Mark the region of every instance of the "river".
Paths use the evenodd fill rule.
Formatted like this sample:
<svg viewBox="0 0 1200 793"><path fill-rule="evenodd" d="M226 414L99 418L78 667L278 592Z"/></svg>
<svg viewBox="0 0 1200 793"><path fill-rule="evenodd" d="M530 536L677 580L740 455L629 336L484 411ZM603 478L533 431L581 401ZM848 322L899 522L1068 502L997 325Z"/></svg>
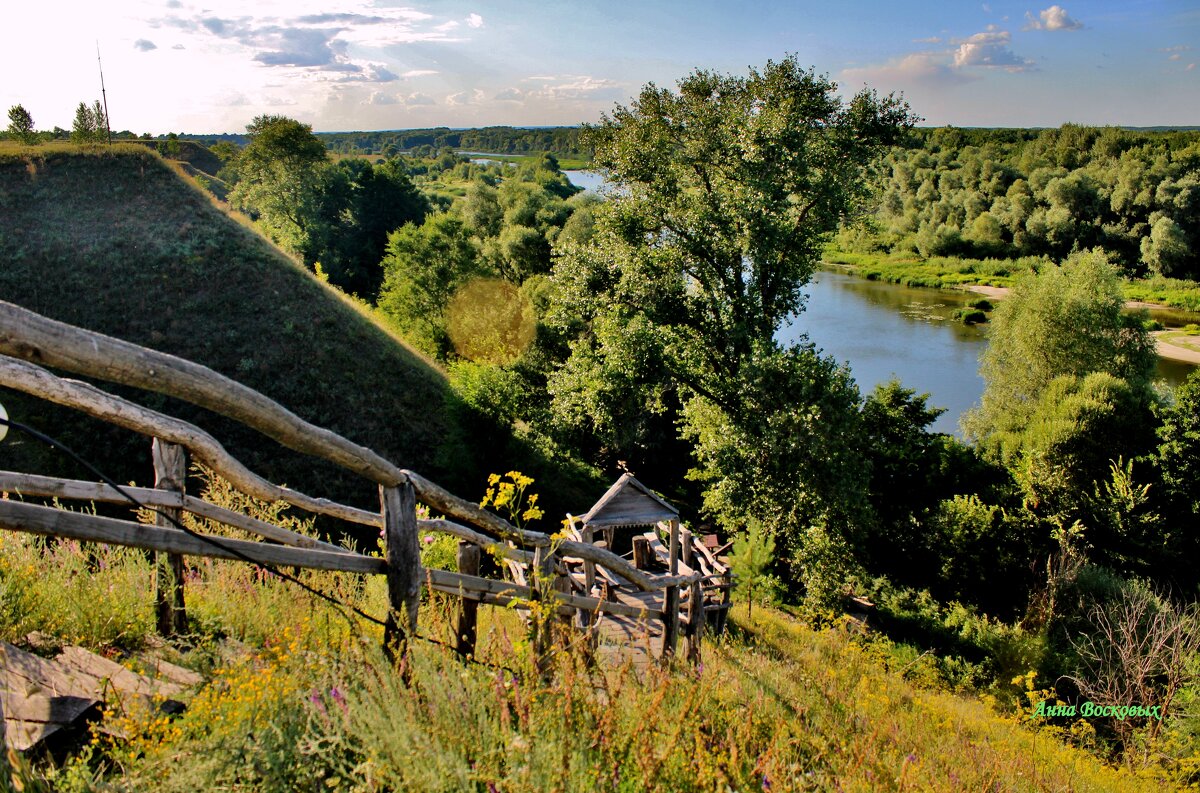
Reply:
<svg viewBox="0 0 1200 793"><path fill-rule="evenodd" d="M817 346L840 363L848 363L863 395L895 376L905 387L930 394L929 405L947 409L932 426L935 431L960 435L959 422L961 415L979 401L983 388L978 359L987 342L986 326L967 327L951 319L952 311L979 297L966 292L910 287L863 279L840 272L819 271L808 286L806 308L776 335L781 342L798 341L804 333ZM1193 367L1187 364L1159 358L1158 376L1173 385L1183 381ZM588 171L564 171L573 184L594 190L603 185L603 177Z"/></svg>
<svg viewBox="0 0 1200 793"><path fill-rule="evenodd" d="M947 409L932 426L935 431L960 434L958 423L962 413L979 402L984 383L978 372L978 359L987 342L986 325L967 327L951 319L951 313L979 296L957 291L907 287L855 277L841 272L819 271L807 288L807 308L776 336L782 341L797 341L803 334L837 362L848 362L856 382L865 395L876 385L897 376L904 386L930 395L929 404ZM1174 386L1183 381L1192 369L1191 365L1159 358L1158 376Z"/></svg>

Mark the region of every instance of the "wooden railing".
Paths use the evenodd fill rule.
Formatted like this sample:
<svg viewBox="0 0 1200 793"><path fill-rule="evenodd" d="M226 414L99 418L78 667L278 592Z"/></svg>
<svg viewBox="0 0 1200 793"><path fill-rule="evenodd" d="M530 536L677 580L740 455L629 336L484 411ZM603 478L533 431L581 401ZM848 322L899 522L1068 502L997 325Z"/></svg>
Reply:
<svg viewBox="0 0 1200 793"><path fill-rule="evenodd" d="M265 564L386 576L389 602L385 639L390 647L417 633L420 587L460 596L459 651L473 653L475 603L524 606L550 596L564 615L587 611L679 624L679 611L644 609L546 585L566 555L600 566L645 591L688 589L699 593L704 574L666 576L645 572L603 547L520 528L358 444L308 422L263 395L202 365L44 317L0 300L0 385L67 407L151 438L157 486L122 488L139 501L176 517L182 511L261 537L265 542L201 536L179 529L160 515L155 526L13 500L0 500L0 528L136 547L159 552L157 605L159 630L168 634L182 629L184 623L183 556L198 556L247 560ZM273 484L241 463L211 435L195 425L126 400L94 386L51 373L46 367L172 396L236 420L291 449L329 461L378 485L380 511L364 510ZM384 558L350 551L213 504L185 492L187 453L244 494L266 501L282 501L307 512L383 529ZM0 471L0 491L55 499L121 503L127 499L107 484ZM460 539L459 572L421 568L418 543L419 532L442 532ZM480 550L511 561L528 571L529 585L481 577L477 570ZM697 637L703 620L703 595L692 594L687 622ZM442 519L418 520L416 507L419 500ZM663 653L674 654L673 641Z"/></svg>

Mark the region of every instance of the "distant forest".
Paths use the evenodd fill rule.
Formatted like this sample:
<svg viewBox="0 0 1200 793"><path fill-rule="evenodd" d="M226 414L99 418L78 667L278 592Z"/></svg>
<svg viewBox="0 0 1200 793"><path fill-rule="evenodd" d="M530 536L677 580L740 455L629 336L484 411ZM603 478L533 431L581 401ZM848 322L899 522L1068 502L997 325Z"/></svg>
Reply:
<svg viewBox="0 0 1200 793"><path fill-rule="evenodd" d="M592 152L580 143L580 127L525 128L500 126L475 129L452 129L444 127L425 129L361 132L316 133L330 151L345 154L375 154L389 156L427 146L435 150L444 148L505 154L528 154L550 152L561 157L590 158Z"/></svg>
<svg viewBox="0 0 1200 793"><path fill-rule="evenodd" d="M916 129L886 158L877 185L878 207L870 223L840 237L840 247L867 252L913 253L925 258L934 256L991 257L1047 256L1059 261L1074 250L1103 247L1131 274L1197 278L1200 272L1200 174L1200 131L1136 131L1113 127L1096 128L1068 124L1056 129Z"/></svg>

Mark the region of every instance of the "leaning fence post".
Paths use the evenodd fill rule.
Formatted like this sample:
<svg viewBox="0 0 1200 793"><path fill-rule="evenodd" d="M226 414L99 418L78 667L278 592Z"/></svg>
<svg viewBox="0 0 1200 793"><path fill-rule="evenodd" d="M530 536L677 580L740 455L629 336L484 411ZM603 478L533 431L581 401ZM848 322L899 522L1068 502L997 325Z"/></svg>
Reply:
<svg viewBox="0 0 1200 793"><path fill-rule="evenodd" d="M456 651L465 658L474 656L477 638L477 616L478 602L469 597L465 591L461 595L456 624ZM459 540L457 551L457 569L460 574L478 577L480 564L480 546L465 540Z"/></svg>
<svg viewBox="0 0 1200 793"><path fill-rule="evenodd" d="M187 632L187 623L184 592L184 564L182 554L156 553L156 620L158 632L164 637ZM182 446L153 438L152 451L156 488L184 494L186 486L186 450ZM167 515L179 521L183 512L179 508L160 507L155 519L156 526L174 529L174 525Z"/></svg>
<svg viewBox="0 0 1200 793"><path fill-rule="evenodd" d="M416 635L421 579L417 527L415 492L411 483L406 481L397 486L380 486L380 497L384 525L386 574L389 604L384 633L384 650L402 657L408 638Z"/></svg>

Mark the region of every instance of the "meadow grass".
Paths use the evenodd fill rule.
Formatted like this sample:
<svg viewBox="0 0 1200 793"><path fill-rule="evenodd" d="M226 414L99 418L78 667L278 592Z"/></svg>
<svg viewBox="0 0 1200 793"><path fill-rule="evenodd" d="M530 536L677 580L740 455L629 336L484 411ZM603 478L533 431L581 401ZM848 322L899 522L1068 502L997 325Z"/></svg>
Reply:
<svg viewBox="0 0 1200 793"><path fill-rule="evenodd" d="M1066 744L1053 729L1034 729L1027 710L940 690L928 676L898 670L882 636L868 642L840 625L817 629L779 609L733 610L731 634L705 644L702 665L588 667L577 643L562 639L547 678L536 673L522 621L512 609L482 608L477 663L465 663L438 643L414 640L398 666L380 651L380 632L245 564L193 559L188 576L188 604L193 632L165 652L209 676L180 716L168 717L147 703L109 710L82 751L58 766L16 758L19 789L72 791L321 790L374 791L565 791L1050 790L1142 790L1165 780L1107 766L1090 753ZM0 587L5 595L0 638L17 641L24 631L38 629L112 655L150 643L153 566L142 552L0 534ZM371 614L382 614L387 600L382 580L322 572L303 574L307 582ZM455 606L452 598L430 596L422 605L421 635L446 640ZM207 495L260 517L284 517L280 506L235 499L218 484Z"/></svg>
<svg viewBox="0 0 1200 793"><path fill-rule="evenodd" d="M845 266L861 277L909 286L936 288L959 288L972 285L1011 287L1020 276L1050 265L1050 261L1043 257L1024 257L1016 259L962 259L950 257L935 257L921 259L910 254L898 254L849 252L827 249L823 255L823 263ZM1154 276L1142 279L1123 279L1122 288L1126 300L1144 302L1192 312L1200 312L1200 284L1194 281Z"/></svg>

